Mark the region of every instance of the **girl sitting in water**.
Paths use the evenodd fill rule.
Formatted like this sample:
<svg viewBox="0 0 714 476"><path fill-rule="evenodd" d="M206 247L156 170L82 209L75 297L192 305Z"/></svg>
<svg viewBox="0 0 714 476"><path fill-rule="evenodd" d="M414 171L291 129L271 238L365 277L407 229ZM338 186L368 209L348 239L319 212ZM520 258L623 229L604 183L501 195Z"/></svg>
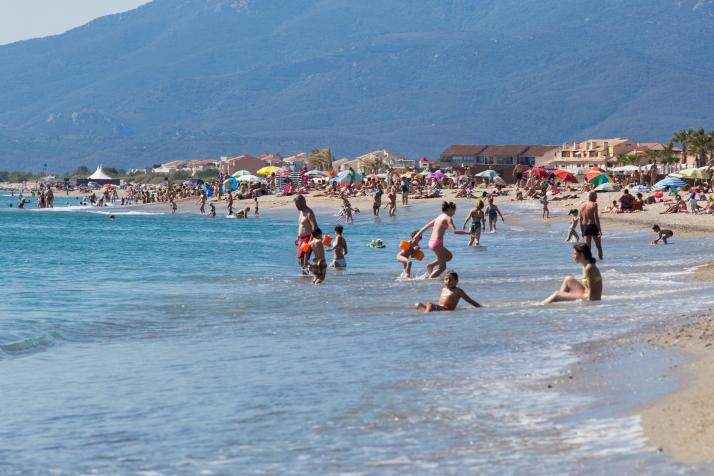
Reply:
<svg viewBox="0 0 714 476"><path fill-rule="evenodd" d="M456 203L443 201L442 206L442 213L435 219L428 223L418 231L415 237L421 238L426 230L433 228L431 236L428 245L429 249L434 252L436 259L427 265L427 278L433 278L437 277L446 270L447 264L453 257L452 253L444 247L444 241L446 230L451 229L456 235L467 235L467 231L458 230L453 221L453 216L456 210Z"/></svg>
<svg viewBox="0 0 714 476"><path fill-rule="evenodd" d="M592 255L590 247L583 243L574 245L573 258L575 261L583 266L583 276L579 282L574 276L567 277L563 282L560 289L545 300L543 304L549 304L554 302L583 300L586 301L600 301L602 297L603 284L601 273L595 264L596 260Z"/></svg>

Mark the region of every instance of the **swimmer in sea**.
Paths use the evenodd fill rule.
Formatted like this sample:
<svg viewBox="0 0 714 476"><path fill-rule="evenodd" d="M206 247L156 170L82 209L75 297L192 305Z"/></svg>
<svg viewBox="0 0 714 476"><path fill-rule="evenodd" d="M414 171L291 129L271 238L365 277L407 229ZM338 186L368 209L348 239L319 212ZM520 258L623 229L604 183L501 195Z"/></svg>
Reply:
<svg viewBox="0 0 714 476"><path fill-rule="evenodd" d="M404 266L403 276L407 278L411 278L411 273L412 263L411 258L415 256L421 249L419 245L421 238L422 237L418 235L418 231L413 231L411 235L411 239L409 242L409 248L405 250L401 250L397 255L397 260Z"/></svg>
<svg viewBox="0 0 714 476"><path fill-rule="evenodd" d="M583 274L580 281L572 276L566 277L563 282L559 291L557 291L544 301L543 304L547 304L564 301L575 301L579 300L588 301L599 301L602 299L603 283L602 276L596 265L596 261L592 254L590 247L584 243L579 243L574 245L573 250L573 260L583 266Z"/></svg>
<svg viewBox="0 0 714 476"><path fill-rule="evenodd" d="M314 275L313 284L320 284L324 282L327 269L327 263L325 257L325 251L323 243L323 237L321 228L317 227L312 230L311 236L312 238L309 243L313 256L313 262L311 268L313 275Z"/></svg>
<svg viewBox="0 0 714 476"><path fill-rule="evenodd" d="M493 197L488 197L488 206L486 210L486 213L488 217L489 227L489 233L496 233L496 227L498 216L500 216L502 221L505 221L503 216L498 207L494 203Z"/></svg>
<svg viewBox="0 0 714 476"><path fill-rule="evenodd" d="M250 207L246 207L245 209L241 210L239 210L236 214L236 218L248 218L248 216L250 212Z"/></svg>
<svg viewBox="0 0 714 476"><path fill-rule="evenodd" d="M483 201L479 199L476 207L471 210L467 216L462 228L465 230L469 221L472 221L469 233L470 233L470 241L468 246L474 246L472 245L480 246L480 238L482 230L482 223L485 217L484 210L483 212L484 205Z"/></svg>
<svg viewBox="0 0 714 476"><path fill-rule="evenodd" d="M445 231L450 228L456 235L467 235L467 231L458 230L453 221L453 216L456 211L456 203L443 201L442 205L442 213L435 219L428 223L419 230L415 236L421 239L423 235L429 228L433 228L431 237L428 243L428 248L435 254L436 259L427 265L427 278L435 278L442 274L446 269L447 263L453 259L453 255L444 245Z"/></svg>
<svg viewBox="0 0 714 476"><path fill-rule="evenodd" d="M214 204L212 203L209 204L210 210L208 216L211 217L216 217L216 209Z"/></svg>
<svg viewBox="0 0 714 476"><path fill-rule="evenodd" d="M448 271L444 278L444 287L440 296L439 303L435 304L430 302L424 303L416 303L415 308L419 311L425 313L443 311L454 311L462 298L474 307L478 308L482 307L479 303L474 300L464 291L457 286L458 282L458 274L453 271Z"/></svg>
<svg viewBox="0 0 714 476"><path fill-rule="evenodd" d="M347 267L346 258L345 258L348 253L348 249L346 241L343 236L344 229L342 225L337 225L334 227L335 235L335 240L331 249L334 255L331 267L338 269L343 269Z"/></svg>

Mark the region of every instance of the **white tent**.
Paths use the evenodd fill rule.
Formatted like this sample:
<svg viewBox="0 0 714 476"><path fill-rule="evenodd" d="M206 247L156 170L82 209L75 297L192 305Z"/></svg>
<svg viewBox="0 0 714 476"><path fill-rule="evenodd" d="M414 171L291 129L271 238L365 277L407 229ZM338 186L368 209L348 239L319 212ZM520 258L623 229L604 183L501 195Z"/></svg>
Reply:
<svg viewBox="0 0 714 476"><path fill-rule="evenodd" d="M89 178L89 180L113 180L112 177L108 176L103 170L101 164L96 170Z"/></svg>

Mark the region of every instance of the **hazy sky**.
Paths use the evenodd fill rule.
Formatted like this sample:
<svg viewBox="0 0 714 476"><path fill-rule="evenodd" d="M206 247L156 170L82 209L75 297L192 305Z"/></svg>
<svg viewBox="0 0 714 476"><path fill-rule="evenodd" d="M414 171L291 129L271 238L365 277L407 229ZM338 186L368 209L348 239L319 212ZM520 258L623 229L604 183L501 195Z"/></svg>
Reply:
<svg viewBox="0 0 714 476"><path fill-rule="evenodd" d="M150 0L0 0L0 44L4 44L25 39L58 34L86 23L91 20L101 16L129 10L148 2Z"/></svg>

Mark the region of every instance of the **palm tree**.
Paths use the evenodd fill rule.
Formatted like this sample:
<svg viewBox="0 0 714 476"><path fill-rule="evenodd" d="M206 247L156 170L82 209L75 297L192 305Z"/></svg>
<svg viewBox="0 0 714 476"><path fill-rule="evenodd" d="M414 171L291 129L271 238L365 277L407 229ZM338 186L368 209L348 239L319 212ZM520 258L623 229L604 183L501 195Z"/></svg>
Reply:
<svg viewBox="0 0 714 476"><path fill-rule="evenodd" d="M702 128L693 132L690 137L690 148L696 159L696 167L702 167L706 163L711 151L714 146L714 142L712 139L712 134L707 132Z"/></svg>
<svg viewBox="0 0 714 476"><path fill-rule="evenodd" d="M691 143L692 135L694 131L691 129L684 130L684 129L674 133L671 140L671 144L680 144L682 149L682 162L686 162L688 155L688 150Z"/></svg>
<svg viewBox="0 0 714 476"><path fill-rule="evenodd" d="M321 170L330 170L332 166L333 156L330 148L324 149L312 149L308 162L311 167Z"/></svg>

